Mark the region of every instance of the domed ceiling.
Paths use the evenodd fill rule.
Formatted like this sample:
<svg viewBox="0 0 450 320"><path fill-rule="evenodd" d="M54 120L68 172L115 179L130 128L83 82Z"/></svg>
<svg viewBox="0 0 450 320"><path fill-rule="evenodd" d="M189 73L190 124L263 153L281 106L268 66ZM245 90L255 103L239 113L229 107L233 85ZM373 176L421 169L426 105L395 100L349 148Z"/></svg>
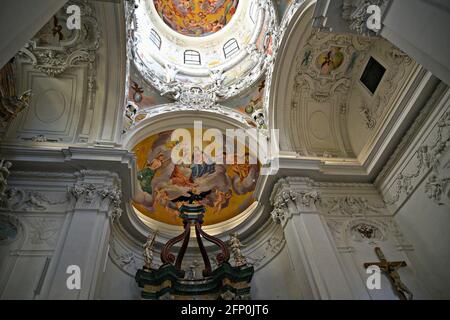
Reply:
<svg viewBox="0 0 450 320"><path fill-rule="evenodd" d="M253 204L254 200L253 194L259 176L260 164L248 164L249 151L246 147L246 164L219 164L208 161L206 155L197 149L187 147L193 159L200 156L202 160L202 164L175 164L172 160L172 149L179 144L185 146L181 140L177 142L171 140L172 131L166 131L147 138L138 143L134 148L137 160L137 174L138 188L132 205L142 214L157 221L172 225L180 225L182 221L178 217L178 207L187 202L192 195L202 195L203 199L200 201L206 206L204 225L216 224L232 218L243 212ZM224 152L224 159L230 157L234 160L237 156L235 152ZM203 149L211 143L204 142ZM188 129L193 136L194 130Z"/></svg>
<svg viewBox="0 0 450 320"><path fill-rule="evenodd" d="M153 0L154 4L157 11L160 16L169 27L183 35L197 37L207 36L221 30L232 18L236 11L239 0L162 0Z"/></svg>
<svg viewBox="0 0 450 320"><path fill-rule="evenodd" d="M192 100L197 100L198 96L206 97L208 101L219 102L240 96L262 78L268 67L272 64L275 50L277 48L279 28L275 9L272 2L225 0L197 0L193 1L175 0L142 0L134 6L128 6L127 21L130 54L136 69L142 76L143 80L163 96L187 104Z"/></svg>

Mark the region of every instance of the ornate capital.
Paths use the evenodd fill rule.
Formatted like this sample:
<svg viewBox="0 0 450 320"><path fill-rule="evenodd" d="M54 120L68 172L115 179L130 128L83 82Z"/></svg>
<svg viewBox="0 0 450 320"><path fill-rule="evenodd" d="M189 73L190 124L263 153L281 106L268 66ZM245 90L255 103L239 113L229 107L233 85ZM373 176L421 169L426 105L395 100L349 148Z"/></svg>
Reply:
<svg viewBox="0 0 450 320"><path fill-rule="evenodd" d="M274 209L271 213L272 218L276 223L280 223L286 220L294 214L299 214L309 212L317 212L316 204L320 199L320 195L318 191L313 189L312 184L312 180L303 178L296 178L293 177L289 178L282 178L276 183L270 199L272 205Z"/></svg>
<svg viewBox="0 0 450 320"><path fill-rule="evenodd" d="M93 209L104 210L108 212L108 215L113 222L120 218L123 211L121 207L122 201L122 193L120 180L116 174L105 171L88 171L84 170L79 172L77 175L80 179L72 187L68 187L69 193L73 196L76 201L75 208L82 209Z"/></svg>

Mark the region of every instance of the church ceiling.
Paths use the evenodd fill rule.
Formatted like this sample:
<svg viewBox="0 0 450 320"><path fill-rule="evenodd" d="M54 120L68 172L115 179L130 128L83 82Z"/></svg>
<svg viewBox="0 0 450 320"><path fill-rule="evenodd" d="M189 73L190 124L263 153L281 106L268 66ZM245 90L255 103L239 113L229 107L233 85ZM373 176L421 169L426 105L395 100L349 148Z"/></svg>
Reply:
<svg viewBox="0 0 450 320"><path fill-rule="evenodd" d="M165 23L175 31L183 35L196 37L209 35L218 31L225 27L235 14L239 0L197 0L192 1L178 0L164 1L160 0L154 0L155 7L158 13Z"/></svg>
<svg viewBox="0 0 450 320"><path fill-rule="evenodd" d="M347 135L344 118L346 97L351 89L353 76L361 67L366 55L372 44L372 40L345 35L335 35L323 32L313 31L296 59L290 122L291 128L297 128L292 135L292 140L296 142L297 151L305 155L324 157L352 157L353 153Z"/></svg>
<svg viewBox="0 0 450 320"><path fill-rule="evenodd" d="M241 95L262 78L273 60L273 50L278 44L278 27L276 10L272 3L245 2L229 1L199 2L182 2L187 5L189 14L203 17L202 27L210 28L209 19L216 21L215 13L235 12L232 19L218 32L206 34L200 37L187 38L179 32L175 32L164 23L155 7L152 0L137 3L135 7L128 6L128 28L130 36L129 47L133 57L133 62L145 81L163 95L178 101L192 100L192 87L205 98L218 102L222 102ZM170 12L169 7L173 9L176 3L181 6L181 2L161 2L156 8ZM182 19L183 13L178 15L176 19ZM205 10L212 11L206 15ZM183 23L177 20L179 25ZM188 28L192 31L196 28Z"/></svg>
<svg viewBox="0 0 450 320"><path fill-rule="evenodd" d="M290 147L301 156L325 158L356 158L363 157L374 143L377 129L381 127L388 114L395 108L396 99L407 86L410 78L417 66L409 57L383 39L365 37L347 34L335 34L324 31L311 30L309 35L302 43L294 62L295 67L290 72L290 84L288 90L290 98L288 116L279 115L288 125ZM363 75L370 61L376 61L384 71L373 93L369 90L364 82ZM374 72L366 73L375 81ZM283 128L280 122L278 128Z"/></svg>
<svg viewBox="0 0 450 320"><path fill-rule="evenodd" d="M127 16L130 66L128 72L125 110L116 107L125 100L120 97L113 103L103 96L107 84L111 74L122 77L126 70L106 70L112 63L104 58L107 48L99 39L106 34L105 21L101 33L95 10L86 10L89 14L81 31L69 31L64 27L63 10L55 15L21 52L18 61L20 76L19 84L22 89L33 87L34 95L30 108L20 116L8 138L28 143L55 144L95 144L101 135L93 131L102 116L102 101L119 113L116 117L105 116L105 131L114 136L115 124L119 132L113 146L121 145L120 139L127 135L131 136L143 127L153 125L152 117L182 111L208 110L218 116L233 118L248 127L268 128L254 117L257 112L281 115L283 120L270 125L288 133L292 151L306 157L333 158L357 158L378 129L403 89L402 83L409 78L415 65L410 58L383 40L309 30L305 39L297 49L293 61L281 61L282 66L290 70L286 74L291 78L282 84L287 88L287 103L276 103L277 108L270 111L265 108L268 98L270 82L266 72L274 60L272 42L278 36L272 3L257 9L266 14L261 20L262 29L254 34L243 34L257 25L252 19L250 2L217 1L213 3L218 13L233 4L238 10L220 34L208 34L192 39L200 41L199 52L206 43L219 46L213 53L223 55L223 46L228 39L221 35L242 35L238 55L246 55L234 65L230 62L235 58L222 57L220 63L211 67L207 64L188 68L175 60L153 61L149 64L153 67L143 72L142 65L146 58L166 57L162 49L170 42L180 54L188 47L177 37L170 38L157 21L163 23L158 15L147 17L151 26L160 28L161 48L156 47L140 24L134 25L132 12ZM214 224L232 219L250 207L254 201L256 168L217 165L214 170L222 170L220 178L211 182L192 173L192 167L175 170L176 166L165 164L145 178L149 168L158 157L155 151L165 147L165 161L172 147L162 140L169 132L145 138L131 150L136 152L138 176L134 177L139 188L133 204L144 215L161 222L175 224L176 196L186 196L186 188L197 188L211 193L207 196L206 224ZM374 56L387 70L378 88L371 94L361 83L360 79L368 60ZM200 2L189 2L198 15ZM142 40L145 46L140 48L132 47ZM180 6L186 2L174 1L169 4ZM240 188L244 183L247 187L244 193ZM201 71L206 71L200 76L192 76ZM254 42L250 44L249 36L254 36ZM239 10L247 14L239 17ZM240 33L232 33L240 26ZM152 56L142 56L150 51ZM288 2L278 1L280 6ZM226 70L220 67L233 66ZM172 126L157 131L169 130ZM219 175L218 171L208 173Z"/></svg>

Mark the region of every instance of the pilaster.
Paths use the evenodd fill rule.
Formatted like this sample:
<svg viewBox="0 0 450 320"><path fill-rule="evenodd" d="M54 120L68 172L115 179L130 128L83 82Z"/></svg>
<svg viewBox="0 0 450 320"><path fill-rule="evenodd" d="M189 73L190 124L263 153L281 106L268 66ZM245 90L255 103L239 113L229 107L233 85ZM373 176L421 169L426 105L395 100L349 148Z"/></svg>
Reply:
<svg viewBox="0 0 450 320"><path fill-rule="evenodd" d="M353 299L352 292L331 237L327 226L321 217L316 205L320 197L319 192L314 189L312 181L308 179L297 178L295 179L281 179L275 186L270 200L274 207L272 218L283 225L288 250L292 260L297 280L305 286L303 294L306 298L317 299Z"/></svg>
<svg viewBox="0 0 450 320"><path fill-rule="evenodd" d="M44 286L43 295L39 298L60 299L93 299L97 280L104 267L108 251L108 247L111 225L122 213L121 205L122 199L121 182L117 174L106 171L89 171L85 170L76 173L76 181L73 186L68 186L68 191L72 198L72 205L67 215L65 226L65 238L61 239L50 272L53 276L46 280L48 286ZM67 280L74 273L67 273L69 266L79 266L81 285L79 289L68 289Z"/></svg>

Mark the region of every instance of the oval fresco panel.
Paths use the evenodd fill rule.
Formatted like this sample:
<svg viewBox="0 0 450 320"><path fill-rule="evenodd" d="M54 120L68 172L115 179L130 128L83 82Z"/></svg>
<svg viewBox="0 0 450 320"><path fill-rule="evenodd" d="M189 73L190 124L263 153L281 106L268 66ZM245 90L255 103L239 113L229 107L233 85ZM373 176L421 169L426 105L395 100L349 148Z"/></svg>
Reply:
<svg viewBox="0 0 450 320"><path fill-rule="evenodd" d="M328 51L322 53L317 57L316 64L320 70L320 74L327 76L336 70L340 68L343 63L344 59L344 55L341 47L332 46Z"/></svg>
<svg viewBox="0 0 450 320"><path fill-rule="evenodd" d="M153 0L157 12L163 20L170 28L183 35L197 37L206 36L214 33L220 30L227 25L235 13L240 0Z"/></svg>
<svg viewBox="0 0 450 320"><path fill-rule="evenodd" d="M175 164L172 160L172 149L178 145L182 145L182 141L171 141L172 130L148 137L137 144L133 150L136 155L138 189L132 205L143 214L155 220L172 225L181 225L182 221L178 216L178 208L186 198L196 195L201 195L201 202L206 208L204 224L209 225L219 223L232 218L246 210L254 201L253 193L259 176L260 164L248 164L249 151L246 146L246 164L219 164L208 161L207 156L198 149L191 148L187 153L193 159L203 159L199 164ZM226 157L236 158L236 152L226 152ZM211 142L203 142L203 148L207 147ZM189 132L193 135L194 130L190 128Z"/></svg>

